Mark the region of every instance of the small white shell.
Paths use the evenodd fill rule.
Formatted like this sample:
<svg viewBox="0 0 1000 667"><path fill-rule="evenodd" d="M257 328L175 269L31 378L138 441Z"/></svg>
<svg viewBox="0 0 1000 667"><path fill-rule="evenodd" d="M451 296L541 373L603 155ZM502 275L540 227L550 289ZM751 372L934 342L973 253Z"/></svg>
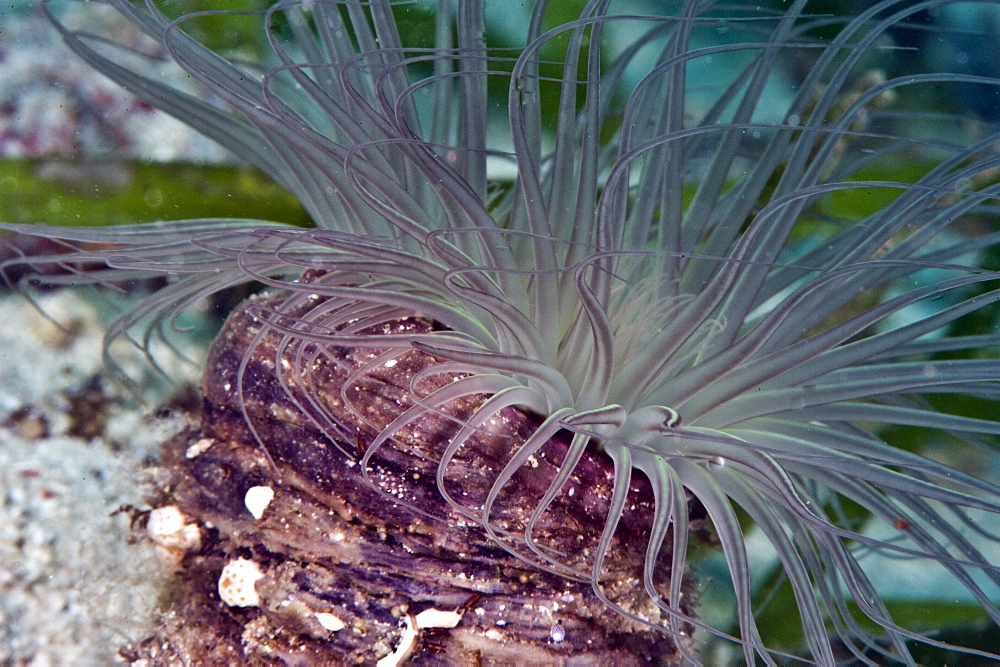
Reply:
<svg viewBox="0 0 1000 667"><path fill-rule="evenodd" d="M328 630L334 632L341 630L346 627L345 622L331 612L315 612L315 617L322 626Z"/></svg>
<svg viewBox="0 0 1000 667"><path fill-rule="evenodd" d="M271 502L275 494L272 488L268 486L254 486L247 490L244 501L247 508L256 520L260 520L264 512Z"/></svg>
<svg viewBox="0 0 1000 667"><path fill-rule="evenodd" d="M462 617L462 613L458 611L444 611L436 609L427 609L416 615L415 621L417 629L434 628L453 628L458 625Z"/></svg>
<svg viewBox="0 0 1000 667"><path fill-rule="evenodd" d="M394 652L384 657L377 661L376 667L398 667L404 663L412 653L417 643L418 634L412 614L406 614L404 618L406 625L399 644Z"/></svg>
<svg viewBox="0 0 1000 667"><path fill-rule="evenodd" d="M195 458L206 451L213 446L215 441L209 438L202 438L197 441L188 447L185 454L186 458L191 459Z"/></svg>

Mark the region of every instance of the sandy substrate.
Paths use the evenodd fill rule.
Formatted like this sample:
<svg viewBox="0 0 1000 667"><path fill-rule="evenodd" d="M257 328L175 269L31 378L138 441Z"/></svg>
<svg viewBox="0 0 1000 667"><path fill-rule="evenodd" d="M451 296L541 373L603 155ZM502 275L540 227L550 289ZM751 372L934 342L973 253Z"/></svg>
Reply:
<svg viewBox="0 0 1000 667"><path fill-rule="evenodd" d="M45 297L43 307L72 329L72 334L61 333L18 295L0 294L0 665L97 665L112 662L120 645L147 634L161 593L165 569L158 563L148 542L130 540L129 516L113 513L124 504L145 508L144 497L159 443L183 426L183 417L155 415L150 406L165 395L164 390L154 392L147 406L136 403L120 385L100 379L102 322L97 306L69 291ZM196 381L196 368L170 367L172 376ZM127 366L141 373L143 368L136 354Z"/></svg>

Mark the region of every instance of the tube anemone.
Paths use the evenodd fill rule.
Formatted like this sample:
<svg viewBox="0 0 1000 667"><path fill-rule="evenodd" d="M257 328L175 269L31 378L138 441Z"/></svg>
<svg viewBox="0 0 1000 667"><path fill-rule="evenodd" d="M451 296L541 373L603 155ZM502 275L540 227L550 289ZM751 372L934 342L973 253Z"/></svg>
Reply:
<svg viewBox="0 0 1000 667"><path fill-rule="evenodd" d="M308 362L337 347L377 349L379 365L415 350L440 360L439 373L455 380L426 391L411 383L412 403L365 445L360 475L424 416L444 414L455 400L483 396L435 460L438 491L455 511L477 523L509 551L549 572L589 581L604 602L678 637L691 628L738 643L748 664L778 658L761 636L761 573L773 570L797 604L804 641L800 656L826 665L848 656L870 665L891 659L913 664L912 641L997 658L898 623L881 597L876 556L927 561L999 624L1000 491L995 472L1000 421L970 413L967 404L994 406L1000 397L1000 334L968 326L1000 302L1000 273L983 267L999 250L997 173L1000 136L989 123L927 103L950 85L995 96L1000 78L929 66L911 72L914 50L897 42L923 12L955 3L885 0L848 19L818 13L802 0L781 11L691 1L638 14L630 3L590 0L574 18L555 20L555 3L534 2L516 43L490 43L484 2L437 2L434 44L414 44L396 25L401 6L380 0L282 1L259 13L269 52L258 64L215 52L194 37L237 12L212 10L170 16L171 2L105 0L149 36L150 44L131 48L53 21L75 53L120 84L209 136L289 189L310 213L315 228L298 229L258 220L197 220L92 230L4 225L21 233L114 247L18 260L21 264L106 267L67 276L38 275L36 285L170 275L173 282L114 324L108 335L139 339L206 294L252 280L278 294L253 310L265 331L315 350L297 369L308 387ZM614 485L592 554L557 554L535 531L588 451L613 461ZM684 611L682 583L699 548L690 536L689 497L704 507L732 582L734 630L699 621ZM609 590L604 565L633 496L632 475L646 478L656 499L639 583L660 615L639 617ZM468 440L510 407L538 414L539 425L494 472L482 498L461 498L453 471ZM552 436L570 439L563 462L516 531L503 520L500 500ZM162 84L154 72L165 56L211 90L220 103L211 105ZM303 406L343 447L342 424L321 406ZM370 334L414 314L431 325L418 332ZM663 582L654 573L665 562L671 576Z"/></svg>

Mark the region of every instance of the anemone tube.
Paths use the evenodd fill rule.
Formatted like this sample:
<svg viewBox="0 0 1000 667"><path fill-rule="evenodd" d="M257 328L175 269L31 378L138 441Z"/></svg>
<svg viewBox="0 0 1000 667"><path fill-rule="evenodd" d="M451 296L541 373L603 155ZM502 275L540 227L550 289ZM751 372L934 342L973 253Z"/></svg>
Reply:
<svg viewBox="0 0 1000 667"><path fill-rule="evenodd" d="M883 1L848 19L821 14L801 0L780 11L693 1L645 16L610 0L591 0L570 20L553 22L554 3L535 2L518 45L488 44L484 2L437 2L433 45L411 45L396 26L403 7L377 0L278 2L261 14L269 55L260 64L214 52L196 39L198 28L238 12L206 11L172 16L170 3L106 1L148 35L149 45L123 46L53 20L74 52L128 89L181 119L264 171L299 198L316 227L302 230L257 220L194 220L98 230L4 226L21 233L114 247L14 261L27 265L100 263L106 268L33 279L43 285L170 275L174 281L114 324L108 338L131 337L142 345L201 297L229 286L256 280L277 295L249 307L262 331L295 359L295 383L282 379L288 397L372 480L373 465L406 445L406 431L428 415L451 419L458 428L433 461L435 486L449 510L473 522L517 557L549 572L586 581L606 604L677 639L688 629L740 645L746 663L773 663L780 654L762 640L757 570L775 558L800 614L804 658L827 665L846 655L868 665L891 659L913 664L912 642L996 658L989 651L956 646L895 622L868 566L875 555L932 562L997 624L999 488L995 480L998 421L962 413L955 398L995 405L1000 377L997 329L969 333L964 323L996 310L998 273L982 266L997 249L997 134L987 121L919 106L941 85L995 92L996 77L933 68L887 77L881 70L913 55L892 37L915 27L920 12L955 3ZM352 381L412 353L434 357L439 365L414 375L407 406L356 453L344 420L315 398L309 365L346 349L370 351L375 360L352 371ZM596 454L611 462L613 481L602 525L593 526L594 552L577 563L544 541L539 529L583 461ZM733 589L734 630L703 624L681 603L696 547L688 523L692 501L703 508L723 554ZM620 526L634 502L634 479L646 480L653 500L640 583L659 617L640 617L608 593L607 567ZM457 496L463 447L512 408L538 416L538 427L511 451L473 502ZM503 518L511 488L556 435L568 442L561 462L516 531ZM150 70L172 60L219 98L215 106L164 86ZM889 427L905 427L944 439L947 452L912 451ZM447 406L481 396L477 411L459 419ZM419 331L386 333L410 316L428 324ZM726 72L706 83L693 77L706 62ZM767 558L747 549L748 536L770 544ZM957 452L972 452L975 474L955 463ZM694 643L676 642L682 658L697 662ZM498 86L507 91L502 119L493 107ZM899 176L906 161L924 165L912 179ZM343 392L342 400L360 423L364 412ZM844 203L866 197L873 205L850 211ZM450 381L421 390L436 373Z"/></svg>

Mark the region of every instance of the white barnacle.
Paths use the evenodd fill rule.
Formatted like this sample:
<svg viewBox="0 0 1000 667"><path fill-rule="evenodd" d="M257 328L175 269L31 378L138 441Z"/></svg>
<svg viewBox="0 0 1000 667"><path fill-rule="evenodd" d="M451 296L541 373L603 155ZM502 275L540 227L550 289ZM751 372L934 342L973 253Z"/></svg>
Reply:
<svg viewBox="0 0 1000 667"><path fill-rule="evenodd" d="M223 568L218 583L218 592L223 602L230 606L239 607L259 606L260 599L255 587L258 580L264 576L258 564L250 559L239 558L231 561Z"/></svg>
<svg viewBox="0 0 1000 667"><path fill-rule="evenodd" d="M151 511L149 515L146 530L148 536L154 542L158 556L166 563L174 566L179 565L187 551L201 549L201 535L199 526L195 523L191 523L178 507L173 505L168 505Z"/></svg>

